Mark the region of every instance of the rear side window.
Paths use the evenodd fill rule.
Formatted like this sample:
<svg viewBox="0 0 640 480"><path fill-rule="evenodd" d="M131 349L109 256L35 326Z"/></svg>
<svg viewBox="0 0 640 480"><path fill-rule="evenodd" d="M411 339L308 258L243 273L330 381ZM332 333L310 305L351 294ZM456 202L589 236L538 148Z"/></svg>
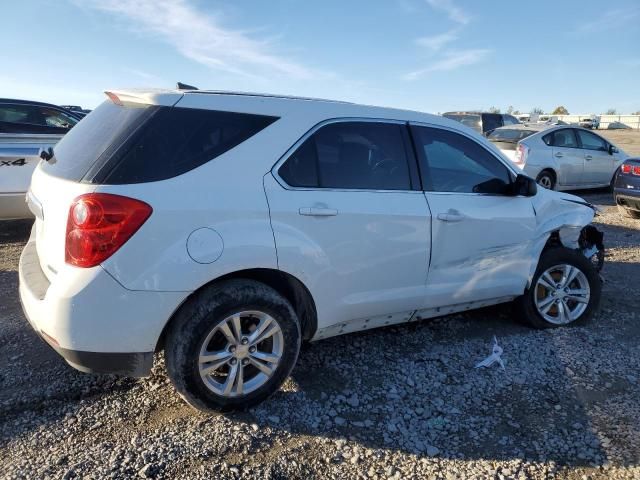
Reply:
<svg viewBox="0 0 640 480"><path fill-rule="evenodd" d="M574 133L573 129L560 129L562 130L557 130L548 134L543 137L543 141L550 146L566 148L577 148L577 142Z"/></svg>
<svg viewBox="0 0 640 480"><path fill-rule="evenodd" d="M507 129L506 127L504 128L497 129L488 134L487 138L492 141L500 142L511 142L515 143L537 132L533 130L517 129Z"/></svg>
<svg viewBox="0 0 640 480"><path fill-rule="evenodd" d="M410 190L411 186L407 155L403 138L401 125L375 122L341 122L327 125L321 128L306 140L287 160L278 171L281 178L291 186L296 187L381 190Z"/></svg>
<svg viewBox="0 0 640 480"><path fill-rule="evenodd" d="M54 160L42 163L44 169L52 175L76 181L104 184L121 184L151 182L171 178L191 170L228 151L275 121L276 117L229 112L144 105L128 106L119 106L110 101L106 101L85 118L54 147Z"/></svg>
<svg viewBox="0 0 640 480"><path fill-rule="evenodd" d="M520 122L516 117L509 115L503 115L503 121L505 126L508 125L520 124Z"/></svg>
<svg viewBox="0 0 640 480"><path fill-rule="evenodd" d="M480 114L460 114L446 113L442 116L457 121L468 127L473 129L481 133L482 131L482 120Z"/></svg>
<svg viewBox="0 0 640 480"><path fill-rule="evenodd" d="M72 116L54 108L48 106L21 104L0 104L0 133L31 134L65 134L79 121Z"/></svg>
<svg viewBox="0 0 640 480"><path fill-rule="evenodd" d="M149 121L108 163L97 176L95 183L121 184L149 182L163 180L177 176L193 169L219 156L245 141L275 121L276 117L239 113L173 107L160 109Z"/></svg>

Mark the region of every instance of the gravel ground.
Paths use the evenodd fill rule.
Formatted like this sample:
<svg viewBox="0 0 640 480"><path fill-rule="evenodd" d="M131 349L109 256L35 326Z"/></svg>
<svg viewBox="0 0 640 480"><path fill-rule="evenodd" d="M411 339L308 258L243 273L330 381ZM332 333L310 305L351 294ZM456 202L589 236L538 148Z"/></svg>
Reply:
<svg viewBox="0 0 640 480"><path fill-rule="evenodd" d="M17 256L28 237L29 224L22 222L0 224L0 466L0 477L9 478L407 478L570 478L640 478L640 398L639 299L636 281L640 276L640 222L618 214L607 192L580 193L607 211L596 219L605 232L608 249L602 310L588 326L537 332L512 321L509 307L505 306L335 338L305 346L297 366L282 390L266 403L246 414L206 415L193 411L178 399L163 371L163 360L158 358L152 377L140 380L82 374L72 369L35 335L22 315L17 295ZM472 366L489 354L494 334L504 349L505 371L496 368L476 370Z"/></svg>

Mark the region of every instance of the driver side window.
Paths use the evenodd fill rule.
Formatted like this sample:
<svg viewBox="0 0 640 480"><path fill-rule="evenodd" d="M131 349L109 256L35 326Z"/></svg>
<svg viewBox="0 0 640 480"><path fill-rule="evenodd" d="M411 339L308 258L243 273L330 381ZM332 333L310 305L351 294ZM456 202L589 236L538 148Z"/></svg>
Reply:
<svg viewBox="0 0 640 480"><path fill-rule="evenodd" d="M329 124L321 128L305 141L287 160L278 170L280 177L292 187L380 190L410 190L411 186L407 155L402 133L403 125L374 122L339 122Z"/></svg>
<svg viewBox="0 0 640 480"><path fill-rule="evenodd" d="M420 159L420 167L425 190L436 192L470 193L507 194L512 179L507 167L503 164L483 147L473 140L465 136L446 130L435 128L413 126L412 131L415 138Z"/></svg>

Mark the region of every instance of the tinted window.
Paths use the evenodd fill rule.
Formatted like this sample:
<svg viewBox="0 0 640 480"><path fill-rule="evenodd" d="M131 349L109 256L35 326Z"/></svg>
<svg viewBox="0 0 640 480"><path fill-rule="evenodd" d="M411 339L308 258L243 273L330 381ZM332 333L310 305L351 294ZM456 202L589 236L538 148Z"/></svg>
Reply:
<svg viewBox="0 0 640 480"><path fill-rule="evenodd" d="M78 122L74 117L54 108L46 106L15 104L0 104L0 132L5 133L44 134L64 134Z"/></svg>
<svg viewBox="0 0 640 480"><path fill-rule="evenodd" d="M511 181L510 173L506 167L483 147L476 142L462 135L446 130L423 127L412 127L419 152L423 184L427 190L438 192L483 193L505 193Z"/></svg>
<svg viewBox="0 0 640 480"><path fill-rule="evenodd" d="M191 170L219 156L243 142L275 121L276 117L238 113L173 107L160 109L147 123L109 162L99 174L96 183L122 184L158 181L174 177Z"/></svg>
<svg viewBox="0 0 640 480"><path fill-rule="evenodd" d="M481 116L478 114L458 114L446 113L442 116L457 121L481 133L482 131L482 125Z"/></svg>
<svg viewBox="0 0 640 480"><path fill-rule="evenodd" d="M503 117L503 121L504 125L510 125L519 124L520 122L518 119L510 115L504 115Z"/></svg>
<svg viewBox="0 0 640 480"><path fill-rule="evenodd" d="M483 124L482 126L483 132L488 132L500 127L503 126L502 119L502 115L498 114L482 114L482 120Z"/></svg>
<svg viewBox="0 0 640 480"><path fill-rule="evenodd" d="M577 144L575 136L572 129L560 129L562 130L557 130L548 134L543 137L543 141L548 145L551 146L567 148L577 148Z"/></svg>
<svg viewBox="0 0 640 480"><path fill-rule="evenodd" d="M606 151L608 150L607 146L607 142L598 136L592 133L582 130L577 130L578 137L579 137L582 148L591 150Z"/></svg>
<svg viewBox="0 0 640 480"><path fill-rule="evenodd" d="M162 180L182 174L201 165L238 145L274 121L275 117L216 111L142 105L133 107L116 105L110 101L106 101L79 123L54 149L54 162L43 163L43 167L54 175L75 180L83 179L94 183L115 184L138 183Z"/></svg>
<svg viewBox="0 0 640 480"><path fill-rule="evenodd" d="M299 187L308 187L383 190L411 190L407 159L402 133L404 126L374 122L341 122L327 125L321 128L304 142L279 170L279 174L289 185Z"/></svg>

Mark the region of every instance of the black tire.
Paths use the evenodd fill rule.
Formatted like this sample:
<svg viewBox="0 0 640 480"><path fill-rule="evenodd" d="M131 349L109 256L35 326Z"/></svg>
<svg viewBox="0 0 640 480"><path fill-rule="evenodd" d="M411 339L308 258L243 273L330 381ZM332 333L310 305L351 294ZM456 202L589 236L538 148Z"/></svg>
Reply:
<svg viewBox="0 0 640 480"><path fill-rule="evenodd" d="M630 209L619 205L618 209L623 212L628 216L635 219L640 219L640 211Z"/></svg>
<svg viewBox="0 0 640 480"><path fill-rule="evenodd" d="M602 289L602 285L599 275L591 262L581 252L563 247L554 247L543 251L531 283L531 287L526 289L523 295L515 301L516 310L521 318L535 328L551 328L581 324L588 322L599 307ZM579 317L571 322L562 325L548 321L539 313L535 303L536 287L539 278L548 269L560 264L567 264L577 268L585 275L590 291L590 296L585 310Z"/></svg>
<svg viewBox="0 0 640 480"><path fill-rule="evenodd" d="M165 347L165 355L167 372L176 390L189 405L201 411L221 411L244 410L261 402L277 391L289 375L296 362L300 348L301 338L300 328L297 316L291 304L275 290L260 282L236 279L227 281L207 287L189 299L175 314L168 332ZM248 310L264 312L276 320L284 338L282 355L276 368L266 382L255 390L245 395L233 396L223 396L208 388L200 375L198 360L202 344L214 327L230 316L236 313Z"/></svg>
<svg viewBox="0 0 640 480"><path fill-rule="evenodd" d="M556 178L554 173L550 170L544 170L537 176L536 181L539 185L544 187L542 188L547 188L554 191L556 184ZM545 179L548 183L549 187L545 187Z"/></svg>

